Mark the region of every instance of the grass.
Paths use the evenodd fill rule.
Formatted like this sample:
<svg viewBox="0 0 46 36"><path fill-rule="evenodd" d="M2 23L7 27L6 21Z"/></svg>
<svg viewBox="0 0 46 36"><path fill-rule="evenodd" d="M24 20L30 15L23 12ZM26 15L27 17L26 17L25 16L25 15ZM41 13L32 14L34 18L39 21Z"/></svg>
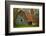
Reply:
<svg viewBox="0 0 46 36"><path fill-rule="evenodd" d="M34 25L22 24L16 24L15 27L17 28L19 28L22 27L20 28L25 27L38 27L38 25Z"/></svg>

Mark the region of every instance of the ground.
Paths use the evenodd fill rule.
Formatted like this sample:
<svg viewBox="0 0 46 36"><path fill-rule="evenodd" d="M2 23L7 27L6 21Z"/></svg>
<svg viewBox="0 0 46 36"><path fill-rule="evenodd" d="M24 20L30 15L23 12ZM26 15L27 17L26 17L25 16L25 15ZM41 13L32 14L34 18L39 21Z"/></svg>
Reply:
<svg viewBox="0 0 46 36"><path fill-rule="evenodd" d="M38 25L34 25L36 26L32 25L24 24L16 24L15 27L17 28L28 27L38 27Z"/></svg>

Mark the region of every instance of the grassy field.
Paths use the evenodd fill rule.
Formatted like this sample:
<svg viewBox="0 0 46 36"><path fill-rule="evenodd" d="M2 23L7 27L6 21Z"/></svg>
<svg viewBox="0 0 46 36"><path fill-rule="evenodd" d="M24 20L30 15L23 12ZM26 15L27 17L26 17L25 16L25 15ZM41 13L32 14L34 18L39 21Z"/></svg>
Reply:
<svg viewBox="0 0 46 36"><path fill-rule="evenodd" d="M15 27L17 28L19 28L22 27L20 28L25 27L38 27L38 25L34 25L22 24L16 24Z"/></svg>

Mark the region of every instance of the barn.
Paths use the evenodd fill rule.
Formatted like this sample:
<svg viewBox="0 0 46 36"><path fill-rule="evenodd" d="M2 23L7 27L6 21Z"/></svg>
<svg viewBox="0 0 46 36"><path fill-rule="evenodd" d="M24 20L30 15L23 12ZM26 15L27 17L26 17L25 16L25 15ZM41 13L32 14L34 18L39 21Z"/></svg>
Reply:
<svg viewBox="0 0 46 36"><path fill-rule="evenodd" d="M22 10L24 9L19 9L21 10L16 10L18 11L15 17L17 17L13 19L15 19L15 24L22 24L26 25L24 24L33 25L39 25L39 12L37 17L36 12L38 12L36 9L36 11L33 9L28 9L30 10L26 9Z"/></svg>

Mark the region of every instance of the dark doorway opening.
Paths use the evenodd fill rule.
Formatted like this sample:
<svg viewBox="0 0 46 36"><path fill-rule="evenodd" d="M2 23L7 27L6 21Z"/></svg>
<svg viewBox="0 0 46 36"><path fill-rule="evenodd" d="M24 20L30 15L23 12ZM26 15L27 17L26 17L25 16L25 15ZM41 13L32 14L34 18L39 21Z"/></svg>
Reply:
<svg viewBox="0 0 46 36"><path fill-rule="evenodd" d="M28 22L29 25L32 25L32 22Z"/></svg>

